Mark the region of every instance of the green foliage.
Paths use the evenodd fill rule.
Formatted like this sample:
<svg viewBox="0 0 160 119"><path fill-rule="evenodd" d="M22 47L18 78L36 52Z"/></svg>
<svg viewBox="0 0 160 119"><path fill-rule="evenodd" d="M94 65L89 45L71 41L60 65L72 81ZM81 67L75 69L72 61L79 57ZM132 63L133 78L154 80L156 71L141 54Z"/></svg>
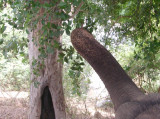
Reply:
<svg viewBox="0 0 160 119"><path fill-rule="evenodd" d="M0 50L3 51L3 56L4 54L5 58L8 58L8 53L11 52L12 52L12 56L16 57L17 53L18 54L24 57L23 60L23 62L26 62L27 55L25 49L26 51L27 43L27 35L22 30L18 30L16 29L12 26L8 24L7 23L8 19L13 17L11 13L11 9L9 8L5 8L0 14L1 17L0 18L2 23L0 25L1 29L0 36ZM10 16L8 15L11 14Z"/></svg>
<svg viewBox="0 0 160 119"><path fill-rule="evenodd" d="M13 58L5 59L2 54L1 52L0 54L1 58L0 59L0 73L1 71L0 76L0 86L3 91L29 91L30 84L29 75L30 75L29 72L29 65L25 64L22 63L22 59L24 59L20 56L16 56L19 58L17 59L18 58Z"/></svg>
<svg viewBox="0 0 160 119"><path fill-rule="evenodd" d="M160 65L159 61L160 47L160 42L159 25L160 25L159 21L160 17L159 13L160 9L160 1L156 0L152 0L148 1L144 0L119 0L113 0L115 1L109 0L96 0L97 5L102 7L101 14L97 14L94 19L99 19L98 23L103 26L105 34L103 37L103 42L109 47L114 49L120 45L118 44L125 44L129 41L136 45L135 46L133 54L129 59L127 57L127 60L131 60L128 62L124 61L127 63L127 66L124 66L126 70L130 72L129 74L134 78L139 74L137 73L142 73L143 77L147 74L148 79L152 80L154 83L154 81L159 79L159 73L158 75ZM150 85L143 82L144 83L143 88L144 86L145 85ZM127 54L124 54L124 58L125 56Z"/></svg>
<svg viewBox="0 0 160 119"><path fill-rule="evenodd" d="M66 64L65 62L64 67L64 73L63 78L64 76L63 83L65 95L68 97L77 96L85 96L87 93L89 87L90 81L89 76L90 78L91 72L91 66L90 68L89 64L85 63L84 67L83 65L83 71L84 69L83 73L77 70L72 70L73 64L75 63L71 64Z"/></svg>
<svg viewBox="0 0 160 119"><path fill-rule="evenodd" d="M89 78L91 74L91 67L85 62L83 60L80 56L81 55L77 54L72 46L70 46L71 44L71 42L68 42L69 38L70 37L65 34L63 36L63 44L62 51L67 52L66 54L62 52L63 56L62 54L63 58L62 59L64 68L63 69L63 81L64 91L66 96L85 96L89 87L89 85L88 85L90 82Z"/></svg>
<svg viewBox="0 0 160 119"><path fill-rule="evenodd" d="M142 48L140 53L144 55L146 55L146 57L152 57L151 54L157 54L159 47L160 40L159 39L159 20L160 16L158 12L156 12L160 10L159 4L160 6L160 2L155 0L147 1L143 0L137 1L133 0L129 1L130 0L120 1L111 1L113 0L105 1L106 0L102 1L97 0L101 3L98 4L104 6L105 11L103 13L105 14L101 14L97 15L98 19L102 15L104 17L100 23L105 26L106 38L104 39L109 39L110 37L113 41L115 39L109 35L114 35L119 39L130 39L134 41L137 46L137 47ZM105 21L108 20L108 22Z"/></svg>
<svg viewBox="0 0 160 119"><path fill-rule="evenodd" d="M37 32L39 33L39 37L37 42L34 37L33 40L34 44L40 46L39 49L40 54L37 61L33 60L34 74L38 76L39 74L39 69L44 67L44 63L43 62L46 57L47 59L48 54L54 54L57 48L61 53L59 55L59 61L63 63L72 63L71 69L69 71L69 75L73 80L76 87L80 87L78 78L79 78L84 66L83 62L80 57L76 58L73 47L71 46L67 47L64 45L56 41L56 38L58 38L64 34L70 35L71 29L74 27L83 27L87 29L91 33L98 28L99 24L104 30L105 34L103 37L101 34L101 40L109 47L116 48L120 43L125 44L125 42L130 41L135 45L134 50L134 54L131 55L127 62L125 61L128 65L124 65L127 71L133 68L131 75L133 77L140 73L150 75L153 80L154 78L155 72L159 72L159 68L160 66L159 62L160 46L160 31L159 27L160 11L160 0L114 0L78 0L50 1L49 3L44 1L41 2L33 0L13 0L2 1L0 3L0 49L2 50L5 57L10 57L6 54L11 53L15 58L17 54L21 54L24 58L24 63L27 56L24 50L27 44L27 40L26 37L16 37L16 29L28 33L32 31L37 28L37 24L41 24L42 26L41 30ZM13 36L7 34L12 30L13 32ZM8 28L12 29L9 31L7 31ZM58 21L58 24L53 21Z"/></svg>
<svg viewBox="0 0 160 119"><path fill-rule="evenodd" d="M10 12L12 11L10 8L6 7L1 11L0 16L1 21L0 26L1 27L0 34L0 76L0 80L1 84L0 85L1 89L7 91L15 90L20 91L28 91L30 83L29 78L29 67L28 63L27 46L27 37L26 33L21 30L18 30L14 28L16 26L11 26L11 22L9 22L8 23L9 19L13 18L13 14Z"/></svg>
<svg viewBox="0 0 160 119"><path fill-rule="evenodd" d="M153 63L145 60L139 58L135 60L134 50L139 50L133 44L127 45L128 43L121 45L117 48L117 51L115 55L116 58L124 69L131 77L136 84L145 92L157 92L158 89L160 85L159 86L159 82L158 82L160 77L159 72L159 67L156 65L159 63L159 59L160 57L158 55L157 57ZM154 64L157 64L154 66L150 64L152 64L156 63Z"/></svg>
<svg viewBox="0 0 160 119"><path fill-rule="evenodd" d="M42 28L39 32L39 36L38 41L33 38L33 42L37 45L39 44L39 50L40 54L38 57L37 64L33 63L31 64L35 64L33 70L35 75L38 76L40 70L39 69L39 65L41 65L45 58L47 58L48 54L54 54L55 52L55 48L56 48L62 52L59 55L59 61L63 63L66 62L67 64L69 60L72 59L74 50L73 52L73 47L71 46L68 48L62 48L62 45L56 41L56 38L59 38L64 32L68 35L70 35L70 32L74 22L76 26L80 26L84 27L90 31L91 32L92 32L94 28L92 27L96 24L96 20L92 18L92 14L90 14L101 8L97 8L96 4L95 4L90 1L79 0L73 1L74 0L54 1L47 2L45 1L41 2L32 0L24 1L15 0L13 1L5 1L7 2L2 1L1 6L7 5L7 8L9 8L11 13L11 16L7 14L5 14L7 18L2 24L1 33L3 35L6 28L7 27L5 23L7 23L15 29L22 29L29 33L29 30L25 30L30 28L30 32L36 28L38 24L42 24ZM4 55L11 51L16 54L20 52L23 54L23 51L19 51L19 47L20 43L16 40L13 39L7 46L11 46L9 47L4 46ZM75 60L74 63L78 65L78 69L76 67L72 67L72 70L79 70L81 67L82 63L78 64L78 61ZM3 43L3 38L2 40L1 38L0 43ZM55 21L59 21L58 25ZM82 22L86 24L83 26ZM81 71L79 72L82 72L82 68ZM4 7L1 8L4 9ZM73 18L73 20L70 19ZM94 8L96 9L91 9Z"/></svg>

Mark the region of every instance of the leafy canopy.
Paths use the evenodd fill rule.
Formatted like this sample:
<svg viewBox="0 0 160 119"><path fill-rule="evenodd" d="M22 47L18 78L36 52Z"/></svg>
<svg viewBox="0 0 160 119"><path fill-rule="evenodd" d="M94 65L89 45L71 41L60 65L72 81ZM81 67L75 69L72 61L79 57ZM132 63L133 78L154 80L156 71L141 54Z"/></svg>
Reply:
<svg viewBox="0 0 160 119"><path fill-rule="evenodd" d="M0 42L1 46L3 44L7 35L6 31L7 23L12 26L13 29L23 30L27 33L35 29L38 23L42 24L41 33L37 43L41 46L39 49L40 54L39 58L41 62L40 63L37 59L33 60L32 65L35 66L35 75L39 75L37 71L41 65L43 69L43 59L47 58L48 54L54 54L54 49L56 48L62 51L59 55L59 61L68 63L72 58L73 53L74 55L74 50L72 46L66 47L60 43L56 42L54 38L58 37L65 33L69 36L72 28L79 27L83 27L92 32L98 28L99 26L103 27L105 35L102 38L105 45L109 45L128 42L126 41L129 40L135 45L136 49L134 55L134 61L145 60L145 68L152 69L159 69L160 65L159 59L160 49L160 31L159 27L160 25L159 21L160 17L160 0L96 0L63 0L65 1L53 0L49 2L41 0L5 0L7 1L2 0L0 3L0 8L1 12L4 8L11 8L11 14L6 14L8 13L1 14L0 21L0 36L1 34ZM22 50L16 50L20 48L23 49L23 47L28 42L18 42L11 37L12 41L12 47L8 50L4 46L5 51L11 51L18 53L23 52ZM77 55L78 60L72 62L73 64L72 71L81 72L83 71L83 63L77 63L82 61L82 58ZM57 20L62 24L57 24L53 21ZM44 12L39 15L42 10ZM34 40L33 38L34 43L37 44ZM50 42L54 42L53 44Z"/></svg>

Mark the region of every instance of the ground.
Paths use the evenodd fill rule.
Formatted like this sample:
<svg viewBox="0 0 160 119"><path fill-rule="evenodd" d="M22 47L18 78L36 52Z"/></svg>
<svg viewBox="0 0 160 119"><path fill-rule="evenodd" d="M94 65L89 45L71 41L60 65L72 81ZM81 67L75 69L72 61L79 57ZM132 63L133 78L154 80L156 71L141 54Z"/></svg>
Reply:
<svg viewBox="0 0 160 119"><path fill-rule="evenodd" d="M109 106L102 107L100 108L95 106L96 104L94 99L88 99L90 98L85 99L73 98L68 98L66 99L67 105L66 112L67 110L67 119L113 119L114 117L114 112L112 107L108 105ZM28 103L29 97L27 92L18 92L14 91L10 92L2 92L1 90L0 95L0 119L27 119L28 111Z"/></svg>
<svg viewBox="0 0 160 119"><path fill-rule="evenodd" d="M27 119L28 107L27 100L25 99L10 99L12 98L8 99L4 98L0 98L0 119Z"/></svg>

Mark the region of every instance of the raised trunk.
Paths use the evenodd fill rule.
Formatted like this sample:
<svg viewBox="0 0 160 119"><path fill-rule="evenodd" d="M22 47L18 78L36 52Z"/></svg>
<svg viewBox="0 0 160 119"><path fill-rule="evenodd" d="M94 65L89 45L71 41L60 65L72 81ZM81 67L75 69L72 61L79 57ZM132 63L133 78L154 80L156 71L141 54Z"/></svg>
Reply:
<svg viewBox="0 0 160 119"><path fill-rule="evenodd" d="M96 41L93 36L84 29L83 28L79 28L74 30L71 35L71 40L73 45L76 49L90 64L98 74L105 85L110 94L110 95L115 107L115 110L122 104L126 102L130 101L136 98L137 96L144 95L137 87L132 81L130 77L128 76L115 59L106 49L106 48Z"/></svg>

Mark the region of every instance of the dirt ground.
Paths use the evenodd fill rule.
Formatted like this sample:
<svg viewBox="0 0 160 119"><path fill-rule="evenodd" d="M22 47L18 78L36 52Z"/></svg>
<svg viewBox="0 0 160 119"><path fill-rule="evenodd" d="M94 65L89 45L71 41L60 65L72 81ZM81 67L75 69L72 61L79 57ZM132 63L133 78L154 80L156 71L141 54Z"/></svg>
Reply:
<svg viewBox="0 0 160 119"><path fill-rule="evenodd" d="M83 100L81 100L74 98L70 99L67 99L68 104L67 102L66 106L67 104L67 119L114 119L114 112L113 107L112 107L108 105L107 107L107 105L103 107L99 108L95 106L95 100L91 99Z"/></svg>
<svg viewBox="0 0 160 119"><path fill-rule="evenodd" d="M9 98L11 99L4 98L0 98L0 119L27 119L28 111L28 101L25 99L13 99Z"/></svg>
<svg viewBox="0 0 160 119"><path fill-rule="evenodd" d="M66 99L67 105L66 109L67 115L67 119L114 119L114 112L112 107L108 106L101 108L96 108L95 104L95 100L91 99L83 100L81 100L77 98L70 98ZM11 92L7 92L7 95L3 95L5 94L4 92L2 96L0 93L0 119L27 119L28 113L28 104L29 96L25 93L17 94L19 93ZM12 94L14 93L18 95L16 95Z"/></svg>

